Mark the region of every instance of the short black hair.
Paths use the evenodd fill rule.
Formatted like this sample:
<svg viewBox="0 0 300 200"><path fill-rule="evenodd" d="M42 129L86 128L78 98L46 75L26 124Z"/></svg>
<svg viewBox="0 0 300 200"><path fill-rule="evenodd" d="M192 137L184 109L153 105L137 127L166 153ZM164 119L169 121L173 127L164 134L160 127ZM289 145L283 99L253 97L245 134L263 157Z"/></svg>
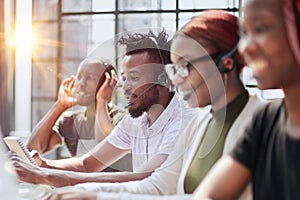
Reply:
<svg viewBox="0 0 300 200"><path fill-rule="evenodd" d="M157 36L150 30L146 33L138 33L130 34L130 33L125 36L123 36L117 41L121 45L126 46L126 50L125 55L128 55L135 54L143 52L147 52L153 61L157 62L161 64L166 64L171 63L170 56L170 52L171 40L168 41L168 35L165 30L164 28L161 32L159 32Z"/></svg>

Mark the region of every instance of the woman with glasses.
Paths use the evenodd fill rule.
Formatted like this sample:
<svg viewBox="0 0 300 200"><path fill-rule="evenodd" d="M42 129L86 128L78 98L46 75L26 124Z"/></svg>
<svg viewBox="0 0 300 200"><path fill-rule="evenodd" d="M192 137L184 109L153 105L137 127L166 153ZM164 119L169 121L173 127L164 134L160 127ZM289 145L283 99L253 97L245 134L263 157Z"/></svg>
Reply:
<svg viewBox="0 0 300 200"><path fill-rule="evenodd" d="M258 108L264 104L257 96L250 96L244 86L240 78L240 74L244 66L244 62L237 51L237 44L239 40L237 18L234 16L224 11L207 11L193 18L177 33L173 39L171 50L171 59L173 64L165 66L167 74L180 93L190 106L204 108L202 107L210 106L205 116L201 115L192 119L189 126L182 135L174 151L170 156L169 160L176 160L180 154L183 154L176 163L171 167L166 166L171 163L169 162L160 168L167 167L168 169L168 173L159 172L152 175L164 180L171 179L170 183L178 181L176 193L193 193L196 188L217 160L231 151L255 112ZM161 188L166 187L158 192L172 193L172 186L165 184L161 184ZM250 193L245 193L241 199L246 199L251 197ZM175 172L180 174L176 176L172 176Z"/></svg>
<svg viewBox="0 0 300 200"><path fill-rule="evenodd" d="M245 65L237 52L236 46L239 40L238 31L238 18L224 11L206 11L191 19L173 38L171 50L171 59L174 64L165 66L167 74L179 92L192 108L199 109L199 115L191 120L189 125L182 134L172 152L164 164L144 180L124 183L88 183L75 186L90 191L88 192L77 191L59 192L58 196L64 194L87 195L94 199L98 194L98 199L120 199L124 198L131 199L149 199L154 197L148 197L140 194L163 195L168 195L161 198L172 199L179 199L190 198L190 195L183 195L192 193L205 176L208 171L219 158L231 150L243 131L245 126L251 119L254 111L264 103L256 97L249 95L240 79L240 72ZM199 108L204 108L206 114L201 113ZM122 194L111 194L105 192L117 192Z"/></svg>

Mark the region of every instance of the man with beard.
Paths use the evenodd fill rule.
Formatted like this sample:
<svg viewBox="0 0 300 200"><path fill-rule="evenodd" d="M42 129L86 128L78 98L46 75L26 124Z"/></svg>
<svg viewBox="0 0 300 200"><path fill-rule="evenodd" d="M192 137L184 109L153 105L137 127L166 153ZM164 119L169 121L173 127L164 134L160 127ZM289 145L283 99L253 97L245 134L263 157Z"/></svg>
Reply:
<svg viewBox="0 0 300 200"><path fill-rule="evenodd" d="M122 182L142 179L148 176L165 161L172 150L180 133L186 126L195 113L178 95L168 89L169 84L163 68L164 64L170 63L170 54L169 50L170 46L166 32L163 30L156 36L151 30L146 34L129 34L119 40L120 44L126 46L126 52L123 62L123 67L122 78L124 82L123 88L125 96L128 101L129 111L130 115L125 116L119 124L114 128L109 136L100 143L90 152L78 158L52 161L43 159L38 156L35 157L40 166L38 167L25 163L18 158L14 156L13 161L20 180L31 183L38 183L56 186L63 186L86 182ZM133 160L133 172L97 173L85 173L88 172L99 172L125 155L131 151Z"/></svg>

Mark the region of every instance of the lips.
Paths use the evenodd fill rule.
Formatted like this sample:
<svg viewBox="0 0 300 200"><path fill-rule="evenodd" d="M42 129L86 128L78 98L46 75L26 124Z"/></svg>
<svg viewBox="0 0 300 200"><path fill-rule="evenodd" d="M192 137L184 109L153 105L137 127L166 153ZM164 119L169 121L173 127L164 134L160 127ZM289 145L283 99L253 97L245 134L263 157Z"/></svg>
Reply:
<svg viewBox="0 0 300 200"><path fill-rule="evenodd" d="M80 98L92 96L96 96L95 95L94 93L90 93L83 91L76 91L75 94L75 96Z"/></svg>
<svg viewBox="0 0 300 200"><path fill-rule="evenodd" d="M136 100L138 97L139 96L134 93L130 94L129 93L125 93L124 95L127 101L127 104L131 104L136 101Z"/></svg>
<svg viewBox="0 0 300 200"><path fill-rule="evenodd" d="M258 60L256 61L249 62L249 65L253 71L253 76L255 76L255 77L260 74L261 74L262 71L266 69L267 69L268 65L269 64L264 61Z"/></svg>
<svg viewBox="0 0 300 200"><path fill-rule="evenodd" d="M80 91L75 93L77 94L75 95L80 96L84 96L86 94L84 92Z"/></svg>
<svg viewBox="0 0 300 200"><path fill-rule="evenodd" d="M251 55L247 54L243 57L245 57L245 60L248 66L250 66L252 68L259 69L263 67L267 66L268 62L267 64L265 57L264 59L261 55Z"/></svg>
<svg viewBox="0 0 300 200"><path fill-rule="evenodd" d="M131 94L127 94L129 93L125 94L124 93L125 98L127 101L127 103L130 103L131 102L130 98L131 100Z"/></svg>

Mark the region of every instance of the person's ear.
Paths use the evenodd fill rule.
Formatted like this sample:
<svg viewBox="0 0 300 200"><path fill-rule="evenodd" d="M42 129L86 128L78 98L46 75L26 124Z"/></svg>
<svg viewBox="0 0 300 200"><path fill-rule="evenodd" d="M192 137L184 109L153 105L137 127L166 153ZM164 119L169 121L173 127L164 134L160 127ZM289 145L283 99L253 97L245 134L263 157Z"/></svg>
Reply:
<svg viewBox="0 0 300 200"><path fill-rule="evenodd" d="M222 64L221 64L223 69L221 70L225 72L230 72L234 67L234 62L233 58L229 57L227 57L222 60Z"/></svg>
<svg viewBox="0 0 300 200"><path fill-rule="evenodd" d="M233 69L235 65L235 56L237 52L237 46L235 46L230 52L222 56L219 63L218 68L221 73L227 73L233 70Z"/></svg>

